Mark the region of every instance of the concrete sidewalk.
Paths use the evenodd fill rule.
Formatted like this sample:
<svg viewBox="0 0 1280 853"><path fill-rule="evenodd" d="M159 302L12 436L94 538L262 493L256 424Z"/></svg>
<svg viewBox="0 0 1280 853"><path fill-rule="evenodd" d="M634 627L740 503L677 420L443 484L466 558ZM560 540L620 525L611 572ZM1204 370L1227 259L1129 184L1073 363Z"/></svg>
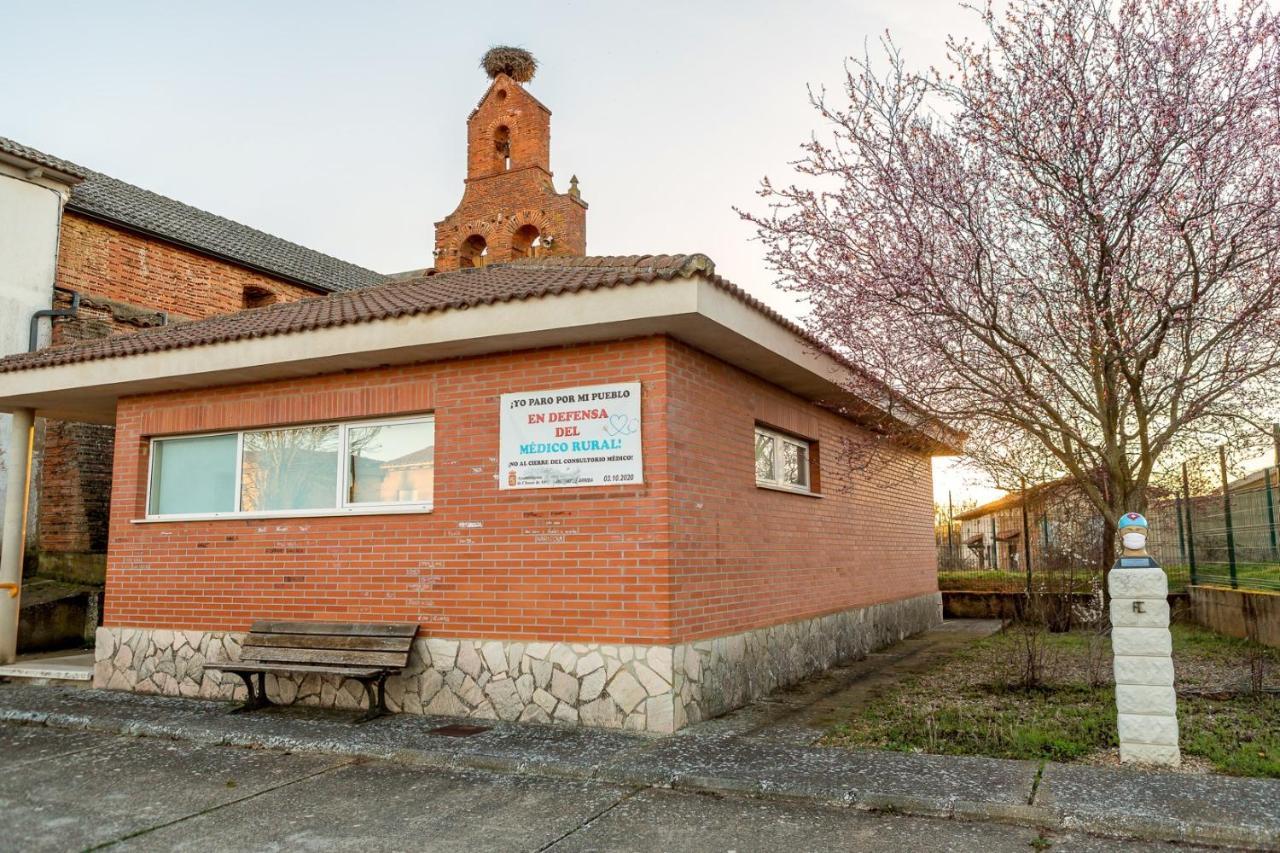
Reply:
<svg viewBox="0 0 1280 853"><path fill-rule="evenodd" d="M495 723L486 731L467 737L450 737L431 731L447 724L477 721L397 714L362 726L352 725L353 715L310 708L275 708L250 714L227 715L227 703L72 688L0 685L0 720L66 729L174 739L196 743L280 749L291 752L366 757L450 770L478 770L650 788L667 788L931 816L1006 822L1135 838L1280 850L1280 782L987 759L848 750L791 744L721 732L696 730L663 738L595 729Z"/></svg>

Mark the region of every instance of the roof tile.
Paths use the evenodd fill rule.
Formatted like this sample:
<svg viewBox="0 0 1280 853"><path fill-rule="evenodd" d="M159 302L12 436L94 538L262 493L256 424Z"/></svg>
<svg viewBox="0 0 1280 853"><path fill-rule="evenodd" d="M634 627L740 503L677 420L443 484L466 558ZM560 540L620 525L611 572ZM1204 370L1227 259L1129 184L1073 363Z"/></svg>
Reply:
<svg viewBox="0 0 1280 853"><path fill-rule="evenodd" d="M91 217L108 221L325 291L346 291L378 284L385 280L381 274L299 245L33 149L0 136L0 150L84 178L72 187L68 208Z"/></svg>
<svg viewBox="0 0 1280 853"><path fill-rule="evenodd" d="M562 257L517 261L480 268L392 281L381 285L294 302L288 302L187 323L181 323L118 336L0 358L0 373L107 359L327 328L488 304L538 298L542 296L613 287L698 274L707 275L745 300L755 302L738 288L713 276L714 264L704 254L615 257Z"/></svg>

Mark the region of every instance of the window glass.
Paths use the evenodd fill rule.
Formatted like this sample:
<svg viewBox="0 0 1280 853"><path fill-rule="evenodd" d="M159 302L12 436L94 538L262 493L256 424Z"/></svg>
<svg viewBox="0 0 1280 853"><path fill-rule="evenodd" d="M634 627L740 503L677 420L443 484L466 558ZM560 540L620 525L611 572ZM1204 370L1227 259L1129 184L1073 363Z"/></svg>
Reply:
<svg viewBox="0 0 1280 853"><path fill-rule="evenodd" d="M222 435L156 440L153 445L149 515L201 514L235 511L237 434Z"/></svg>
<svg viewBox="0 0 1280 853"><path fill-rule="evenodd" d="M757 426L755 436L756 481L760 485L780 487L798 491L810 491L810 458L811 446L807 441Z"/></svg>
<svg viewBox="0 0 1280 853"><path fill-rule="evenodd" d="M808 467L807 450L805 446L784 440L781 447L782 453L782 480L784 484L803 487L807 485L808 475Z"/></svg>
<svg viewBox="0 0 1280 853"><path fill-rule="evenodd" d="M333 508L337 501L338 449L338 426L316 426L244 433L242 471L241 511L248 512Z"/></svg>
<svg viewBox="0 0 1280 853"><path fill-rule="evenodd" d="M433 494L434 472L434 424L429 421L348 428L347 468L349 488L348 503L407 503L430 502Z"/></svg>
<svg viewBox="0 0 1280 853"><path fill-rule="evenodd" d="M775 479L774 469L775 441L771 435L757 431L755 437L756 479L763 481L771 481Z"/></svg>

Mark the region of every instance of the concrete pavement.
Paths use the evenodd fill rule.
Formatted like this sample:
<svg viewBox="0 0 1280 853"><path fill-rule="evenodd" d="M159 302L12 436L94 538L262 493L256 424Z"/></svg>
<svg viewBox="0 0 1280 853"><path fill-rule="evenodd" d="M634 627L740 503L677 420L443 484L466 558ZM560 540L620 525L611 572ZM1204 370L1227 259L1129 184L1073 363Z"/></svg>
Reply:
<svg viewBox="0 0 1280 853"><path fill-rule="evenodd" d="M28 851L109 850L136 851L428 850L437 851L637 851L916 850L996 852L1042 849L1069 851L1155 851L1166 846L1096 838L1077 832L1045 832L1029 827L869 812L820 803L736 797L526 774L428 768L397 762L317 753L299 754L8 723L0 725L0 752L6 772L0 775L1 848Z"/></svg>
<svg viewBox="0 0 1280 853"><path fill-rule="evenodd" d="M356 759L394 762L410 778L428 768L449 773L490 772L575 791L618 794L618 803L647 791L639 803L658 803L660 792L751 798L785 811L794 808L841 809L849 818L872 811L983 822L995 821L1054 831L1087 831L1128 838L1280 849L1280 781L1178 774L1013 761L824 748L697 728L667 738L584 728L493 723L492 728L470 737L444 737L433 730L458 720L399 714L356 727L351 714L306 708L275 708L251 714L227 715L226 703L93 690L0 685L0 720L67 737L76 757L87 734L147 736L135 748L154 739L180 741L192 749L224 745L280 750L317 763L297 767L297 774L338 772L333 763ZM38 763L45 747L24 746ZM126 762L114 778L132 777ZM145 818L163 822L165 814Z"/></svg>

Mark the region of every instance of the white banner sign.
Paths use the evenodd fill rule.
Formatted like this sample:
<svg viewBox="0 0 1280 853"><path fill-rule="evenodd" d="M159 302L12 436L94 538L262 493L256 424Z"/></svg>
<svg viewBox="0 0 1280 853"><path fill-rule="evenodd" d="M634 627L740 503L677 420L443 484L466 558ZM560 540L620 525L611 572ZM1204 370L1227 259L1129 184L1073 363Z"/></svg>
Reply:
<svg viewBox="0 0 1280 853"><path fill-rule="evenodd" d="M501 490L643 483L641 439L640 382L501 395L499 478Z"/></svg>

